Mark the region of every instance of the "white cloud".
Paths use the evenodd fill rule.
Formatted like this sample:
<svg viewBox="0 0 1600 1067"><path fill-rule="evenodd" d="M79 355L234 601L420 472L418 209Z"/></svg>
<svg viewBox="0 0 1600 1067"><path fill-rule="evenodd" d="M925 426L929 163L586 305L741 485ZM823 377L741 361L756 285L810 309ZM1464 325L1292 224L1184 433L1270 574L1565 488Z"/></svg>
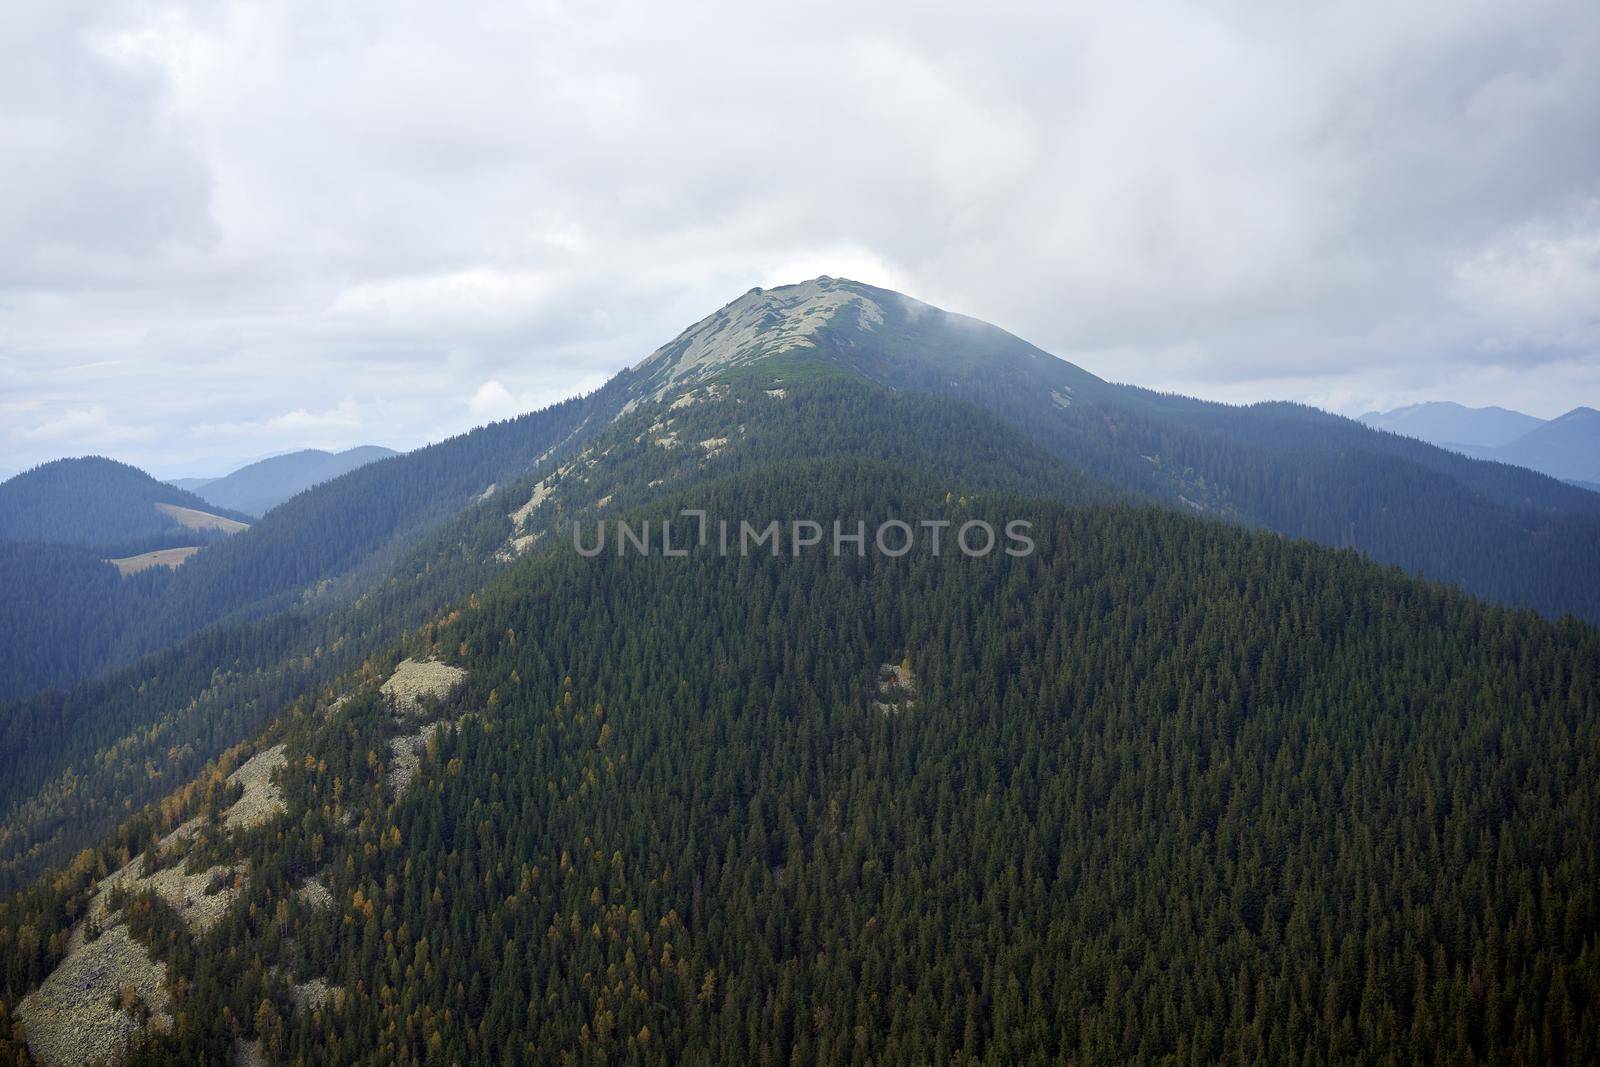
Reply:
<svg viewBox="0 0 1600 1067"><path fill-rule="evenodd" d="M99 404L86 407L67 409L34 424L14 426L9 435L13 441L27 444L68 444L88 450L143 440L153 436L151 428L118 424L107 409Z"/></svg>
<svg viewBox="0 0 1600 1067"><path fill-rule="evenodd" d="M368 428L372 421L361 404L347 398L331 408L315 412L302 408L256 420L220 423L216 422L202 422L194 426L191 432L201 439L212 438L274 440L289 435L300 435L298 439L321 441L346 436L348 431Z"/></svg>
<svg viewBox="0 0 1600 1067"><path fill-rule="evenodd" d="M16 427L11 432L12 438L23 441L53 441L87 437L91 438L105 431L110 425L108 414L104 408L97 405L92 407L67 411L56 417L32 426Z"/></svg>
<svg viewBox="0 0 1600 1067"><path fill-rule="evenodd" d="M499 381L491 380L480 386L470 399L468 406L473 416L488 421L500 419L517 414L519 407L514 396Z"/></svg>
<svg viewBox="0 0 1600 1067"><path fill-rule="evenodd" d="M1490 337L1496 345L1561 350L1576 347L1600 354L1600 200L1589 200L1553 220L1540 218L1517 226L1488 243L1458 265L1455 272L1456 291L1463 308L1481 316L1500 332Z"/></svg>
<svg viewBox="0 0 1600 1067"><path fill-rule="evenodd" d="M590 374L570 382L562 382L560 386L528 389L514 392L496 379L488 380L478 387L467 402L467 408L473 419L482 422L495 421L514 417L546 407L570 396L588 392L604 384L606 375Z"/></svg>
<svg viewBox="0 0 1600 1067"><path fill-rule="evenodd" d="M507 272L486 266L438 275L361 282L337 294L329 310L330 316L360 320L377 328L417 332L454 331L458 333L512 327L535 318L555 288L548 276L535 272Z"/></svg>

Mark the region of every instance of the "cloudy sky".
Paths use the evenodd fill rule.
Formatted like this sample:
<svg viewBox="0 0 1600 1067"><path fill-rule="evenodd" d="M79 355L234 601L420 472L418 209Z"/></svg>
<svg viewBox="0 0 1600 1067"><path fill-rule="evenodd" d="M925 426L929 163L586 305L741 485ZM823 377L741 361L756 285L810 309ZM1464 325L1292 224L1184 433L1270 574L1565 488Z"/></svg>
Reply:
<svg viewBox="0 0 1600 1067"><path fill-rule="evenodd" d="M0 16L0 312L0 470L90 451L125 458L164 476L213 474L274 450L371 442L404 449L591 388L744 290L829 273L882 284L1001 325L1105 377L1226 400L1297 398L1347 414L1435 397L1512 406L1546 417L1600 398L1600 11L1592 0L1017 5L540 3L9 0Z"/></svg>

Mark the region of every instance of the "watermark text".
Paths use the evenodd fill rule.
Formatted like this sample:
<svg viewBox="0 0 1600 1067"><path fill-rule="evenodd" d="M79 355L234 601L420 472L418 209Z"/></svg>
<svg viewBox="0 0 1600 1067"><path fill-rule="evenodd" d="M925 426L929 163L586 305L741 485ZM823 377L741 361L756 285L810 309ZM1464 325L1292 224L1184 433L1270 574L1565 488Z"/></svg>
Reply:
<svg viewBox="0 0 1600 1067"><path fill-rule="evenodd" d="M618 556L686 557L692 552L713 552L722 557L778 556L817 553L865 557L870 551L893 559L906 555L923 543L934 557L948 554L980 559L998 553L1015 557L1030 556L1035 547L1029 520L1014 519L997 526L984 519L885 520L871 527L863 520L770 519L763 522L709 518L703 509L684 509L672 520L598 520L590 524L572 522L573 547L581 556L592 559L609 551Z"/></svg>

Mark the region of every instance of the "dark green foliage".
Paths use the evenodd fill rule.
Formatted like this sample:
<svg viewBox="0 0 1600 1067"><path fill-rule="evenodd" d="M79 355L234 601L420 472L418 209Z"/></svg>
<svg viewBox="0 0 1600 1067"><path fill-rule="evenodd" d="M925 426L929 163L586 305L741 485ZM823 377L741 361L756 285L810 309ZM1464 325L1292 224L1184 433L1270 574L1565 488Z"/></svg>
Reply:
<svg viewBox="0 0 1600 1067"><path fill-rule="evenodd" d="M211 504L193 494L158 481L134 467L100 456L51 461L0 483L0 541L42 542L91 546L107 550L106 555L128 555L158 547L197 544L196 531L184 530L174 519L155 508L157 502L203 511L246 522L248 517Z"/></svg>
<svg viewBox="0 0 1600 1067"><path fill-rule="evenodd" d="M1536 609L1554 618L1566 612L1600 623L1600 495L1524 469L1481 461L1300 405L1275 403L1235 407L1108 383L991 325L916 304L895 293L843 281L884 308L885 322L866 326L851 315L839 315L805 358L893 386L960 396L996 412L1068 463L1102 482L1187 509L1262 526L1338 547L1355 547L1378 561L1456 583L1482 597Z"/></svg>
<svg viewBox="0 0 1600 1067"><path fill-rule="evenodd" d="M287 715L289 814L231 847L253 870L247 903L201 941L141 918L185 988L177 1029L134 1062L221 1056L233 1034L268 1036L290 1060L310 1063L751 1062L1593 1062L1600 1025L1600 633L1480 603L1340 553L1139 507L1056 507L1013 497L956 498L906 468L836 459L770 467L661 502L648 517L704 506L714 515L1030 519L1040 548L1028 558L789 556L582 559L562 544L524 561L456 619L417 634L405 653L448 657L471 672L413 789L394 805L382 787L394 725L369 686L325 720L322 699ZM872 705L881 662L911 661L917 699L886 714ZM318 975L342 992L320 1015L296 1015L285 983ZM288 899L302 878L320 870L336 900L328 912Z"/></svg>
<svg viewBox="0 0 1600 1067"><path fill-rule="evenodd" d="M94 550L77 546L0 542L0 638L0 699L10 698L44 685L66 683L80 676L86 665L101 662L118 629L129 624L127 616L144 610L171 574L166 568L156 568L125 579Z"/></svg>
<svg viewBox="0 0 1600 1067"><path fill-rule="evenodd" d="M6 834L0 836L0 887L15 884L108 832L128 809L164 795L190 778L221 751L258 731L280 706L328 681L483 584L505 567L496 556L510 532L506 514L527 500L532 485L527 479L477 505L421 542L384 574L266 618L208 629L162 653L73 689L0 706L0 759L17 769L0 780L0 809ZM701 479L804 456L879 457L942 473L948 487L1042 493L1064 500L1101 499L1108 495L992 416L950 400L889 391L838 378L795 388L781 401L768 397L757 382L733 386L723 398L670 413L686 446L662 450L646 431L662 415L653 407L625 417L593 443L592 464L559 483L538 528L550 532L566 518L588 513L600 497L611 497L613 510L642 503ZM711 458L693 442L728 436L735 444ZM277 510L288 511L320 488Z"/></svg>
<svg viewBox="0 0 1600 1067"><path fill-rule="evenodd" d="M332 504L295 527L338 535L305 573L350 575L308 605L257 617L305 575L249 586L219 624L100 682L0 708L1 875L15 882L107 830L114 836L0 906L0 1001L11 1004L50 970L93 882L190 814L213 814L232 797L215 777L142 812L242 736L288 745L287 814L245 834L202 833L184 863L244 863L246 895L214 931L195 939L153 899L129 903L134 930L171 969L176 1026L132 1049L131 1063L225 1062L239 1036L297 1063L1486 1063L1595 1062L1600 1050L1600 632L1571 619L1554 622L1248 525L1313 535L1493 592L1498 568L1507 600L1588 597L1594 509L1581 491L1452 458L1291 405L1235 409L1108 386L993 330L966 347L923 327L834 336L818 349L735 370L690 406L642 405L602 431L573 414L556 459L432 530L343 524ZM1029 519L1040 548L1028 558L847 555L580 559L564 523L665 518L685 507L733 520ZM401 656L441 658L468 670L466 688L404 726L376 690ZM409 793L394 799L392 738L440 718ZM532 552L509 564L498 558L536 478L550 495L529 519ZM1117 499L1074 466L1131 492L1232 519L1229 525ZM607 416L657 372L646 364L592 401ZM296 1012L293 985L318 977L336 991L322 1012ZM295 894L312 874L332 890L326 911ZM883 690L884 663L909 665L913 687ZM988 412L927 394L961 388ZM439 493L465 492L441 459Z"/></svg>
<svg viewBox="0 0 1600 1067"><path fill-rule="evenodd" d="M249 530L223 538L185 530L170 543L209 545L181 567L149 584L92 584L81 564L66 591L59 577L32 567L18 574L12 605L0 614L0 624L19 639L13 654L17 670L0 680L0 699L32 693L47 685L71 683L170 646L213 624L265 618L298 606L339 579L366 592L426 536L466 508L491 485L519 480L540 456L559 446L584 422L590 400L578 398L513 420L502 421L389 461L367 465L300 494L258 520L228 512L123 465L103 460L59 461L13 480L7 487L71 463L73 471L113 469L157 488L174 502L255 522ZM83 636L65 649L53 645L26 624L36 610L42 620L79 618ZM128 555L168 545L146 541L106 555ZM50 600L72 589L86 595Z"/></svg>
<svg viewBox="0 0 1600 1067"><path fill-rule="evenodd" d="M1458 584L1492 600L1600 621L1600 574L1589 564L1600 551L1600 496L1524 470L1480 462L1297 405L1267 404L1236 408L1110 384L993 326L924 306L884 290L838 280L830 284L873 300L884 311L881 323L844 313L818 334L815 348L792 349L717 371L733 382L800 385L823 378L858 377L902 389L959 397L992 410L1078 474L1177 506L1365 552L1377 560ZM0 697L81 678L165 647L214 622L264 617L285 610L331 581L369 589L428 532L465 508L489 486L514 483L541 459L545 470L603 430L619 410L652 394L688 342L680 338L638 368L623 372L598 393L369 467L300 495L248 532L196 557L153 599L134 597L138 604L59 603L52 609L63 618L76 611L92 633L70 657L38 642L26 645ZM43 600L42 581L23 589L28 604Z"/></svg>

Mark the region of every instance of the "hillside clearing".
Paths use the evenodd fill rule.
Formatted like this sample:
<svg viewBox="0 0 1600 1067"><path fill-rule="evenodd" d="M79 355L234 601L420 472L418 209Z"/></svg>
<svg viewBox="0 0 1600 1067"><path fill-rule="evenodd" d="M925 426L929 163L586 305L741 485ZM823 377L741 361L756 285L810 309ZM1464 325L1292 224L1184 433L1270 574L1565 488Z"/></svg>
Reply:
<svg viewBox="0 0 1600 1067"><path fill-rule="evenodd" d="M295 890L295 897L312 908L323 909L333 906L333 896L326 884L317 876L311 876Z"/></svg>
<svg viewBox="0 0 1600 1067"><path fill-rule="evenodd" d="M66 1065L92 1062L115 1054L142 1025L134 1013L112 1006L112 996L127 986L150 1011L150 1024L159 1027L171 1025L165 965L152 959L145 947L132 939L121 916L112 912L111 897L118 888L132 897L149 891L166 903L197 937L213 928L240 896L243 865L217 865L189 874L185 861L147 873L149 860L142 854L101 881L82 920L70 932L65 958L35 992L18 1005L18 1013L28 1027L28 1044L41 1063ZM228 776L228 783L244 787L244 794L223 814L223 826L229 832L257 825L284 810L283 794L270 776L286 764L285 745L279 744L252 757ZM159 842L156 855L195 836L203 821L196 817L179 826Z"/></svg>
<svg viewBox="0 0 1600 1067"><path fill-rule="evenodd" d="M379 689L382 693L395 699L398 711L403 714L413 714L421 710L419 706L420 700L427 697L442 698L464 679L466 674L464 670L434 660L420 661L405 659L400 662L391 676Z"/></svg>
<svg viewBox="0 0 1600 1067"><path fill-rule="evenodd" d="M419 770L421 758L432 735L443 725L443 721L433 721L424 726L415 734L395 738L391 740L392 765L389 783L391 794L395 800L402 798Z"/></svg>
<svg viewBox="0 0 1600 1067"><path fill-rule="evenodd" d="M174 569L181 565L199 550L198 546L163 549L128 557L107 559L106 562L116 567L120 574L125 577L158 566L164 566Z"/></svg>
<svg viewBox="0 0 1600 1067"><path fill-rule="evenodd" d="M286 810L281 789L269 779L271 775L286 764L285 745L279 744L254 756L228 776L228 783L244 785L244 794L228 810L224 816L224 826L230 830L248 828L259 824Z"/></svg>
<svg viewBox="0 0 1600 1067"><path fill-rule="evenodd" d="M173 519L185 528L195 530L219 530L228 534L236 533L249 528L248 524L203 511L165 503L155 503L155 508Z"/></svg>
<svg viewBox="0 0 1600 1067"><path fill-rule="evenodd" d="M141 855L100 882L83 921L71 932L68 959L77 951L95 943L86 936L91 926L107 927L120 921L110 910L110 899L113 891L120 887L131 897L151 891L177 913L194 934L199 935L207 931L219 921L239 893L231 883L241 868L219 865L194 874L186 873L184 861L145 875L146 859ZM226 879L228 884L217 893L207 894L214 879Z"/></svg>
<svg viewBox="0 0 1600 1067"><path fill-rule="evenodd" d="M330 987L325 978L318 977L299 983L291 984L290 991L292 1006L296 1012L314 1012L321 1009L330 997Z"/></svg>
<svg viewBox="0 0 1600 1067"><path fill-rule="evenodd" d="M908 661L900 664L888 663L881 665L877 678L878 698L872 702L873 709L885 715L916 707L917 685Z"/></svg>
<svg viewBox="0 0 1600 1067"><path fill-rule="evenodd" d="M159 1028L171 1025L165 965L152 959L144 946L133 940L125 926L117 926L68 956L49 977L17 1006L17 1014L27 1028L27 1047L40 1063L65 1067L104 1059L119 1051L141 1026L131 1013L112 1004L122 987L130 987L151 1014L151 1024Z"/></svg>

